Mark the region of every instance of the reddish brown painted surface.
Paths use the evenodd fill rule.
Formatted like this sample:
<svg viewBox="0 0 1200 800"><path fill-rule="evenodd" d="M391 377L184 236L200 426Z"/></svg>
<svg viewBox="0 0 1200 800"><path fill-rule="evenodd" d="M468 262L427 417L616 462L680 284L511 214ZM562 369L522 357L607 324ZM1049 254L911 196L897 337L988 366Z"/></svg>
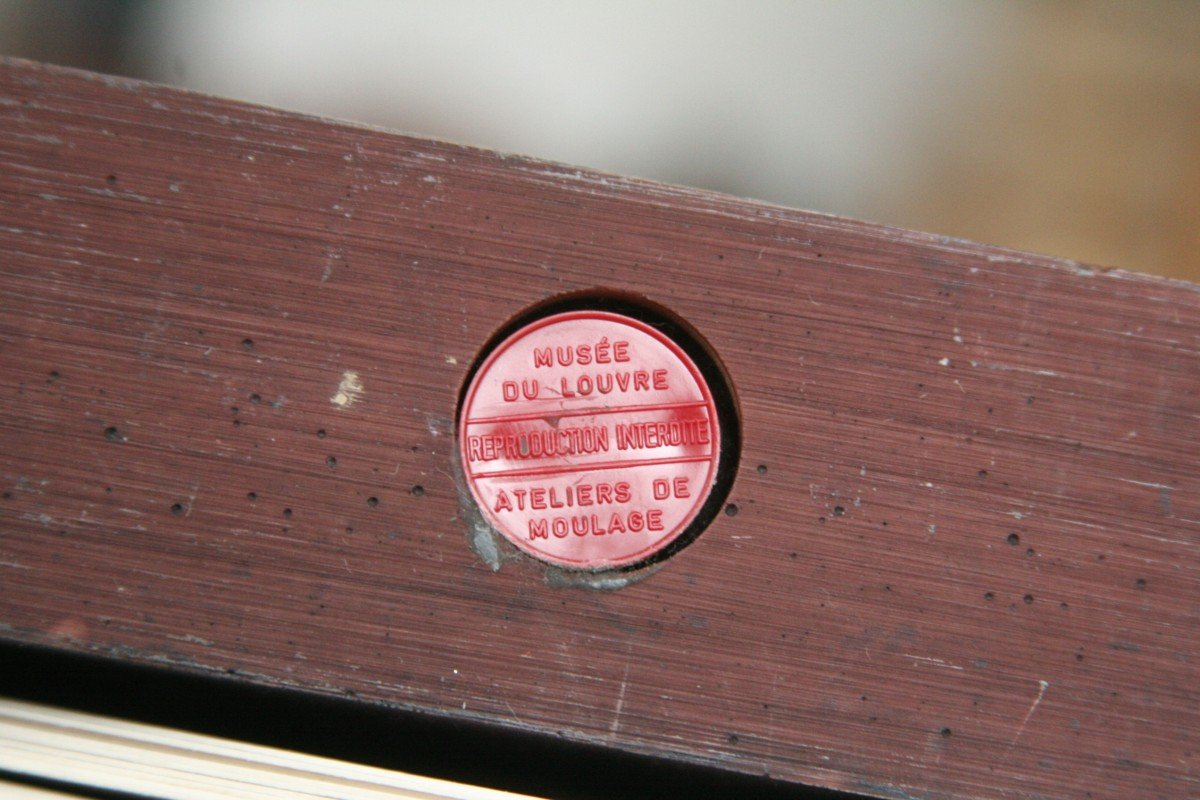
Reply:
<svg viewBox="0 0 1200 800"><path fill-rule="evenodd" d="M262 684L299 686L566 735L636 751L893 797L1195 797L1200 723L1200 444L1200 297L1196 287L436 143L75 73L11 63L0 70L0 622L5 638L206 670L234 669ZM646 580L613 592L553 586L533 561L508 561L496 572L472 549L454 473L454 402L476 350L517 311L560 292L617 287L662 304L691 323L719 352L739 393L745 447L728 514Z"/></svg>

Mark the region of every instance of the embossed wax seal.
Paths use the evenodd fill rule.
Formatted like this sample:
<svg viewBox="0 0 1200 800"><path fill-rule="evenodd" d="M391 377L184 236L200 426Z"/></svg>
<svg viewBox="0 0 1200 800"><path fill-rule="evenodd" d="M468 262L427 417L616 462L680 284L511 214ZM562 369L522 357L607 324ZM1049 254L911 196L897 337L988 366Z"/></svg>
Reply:
<svg viewBox="0 0 1200 800"><path fill-rule="evenodd" d="M712 393L699 369L680 346L653 327L626 316L605 311L584 310L555 314L529 324L499 343L477 370L464 397L459 423L459 445L464 473L472 495L489 522L518 548L542 560L564 568L596 570L631 566L650 558L674 542L697 516L716 480L721 433Z"/></svg>

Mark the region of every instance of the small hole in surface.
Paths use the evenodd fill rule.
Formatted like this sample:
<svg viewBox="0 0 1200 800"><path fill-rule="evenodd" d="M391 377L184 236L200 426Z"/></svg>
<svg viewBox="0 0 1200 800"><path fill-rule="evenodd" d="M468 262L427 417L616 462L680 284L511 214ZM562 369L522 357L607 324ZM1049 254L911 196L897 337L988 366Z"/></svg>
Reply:
<svg viewBox="0 0 1200 800"><path fill-rule="evenodd" d="M943 737L950 737L952 734L952 730L948 727L942 727L939 734Z"/></svg>
<svg viewBox="0 0 1200 800"><path fill-rule="evenodd" d="M254 491L249 491L246 496L249 501L253 502L257 500L257 495Z"/></svg>
<svg viewBox="0 0 1200 800"><path fill-rule="evenodd" d="M757 468L758 474L763 475L768 472L768 467L764 464L759 464Z"/></svg>
<svg viewBox="0 0 1200 800"><path fill-rule="evenodd" d="M372 496L367 499L367 505L373 508L378 506L379 502L377 497Z"/></svg>
<svg viewBox="0 0 1200 800"><path fill-rule="evenodd" d="M410 491L413 497L421 497L425 494L425 490L423 486L419 485L413 485Z"/></svg>
<svg viewBox="0 0 1200 800"><path fill-rule="evenodd" d="M126 438L122 436L120 432L116 427L110 426L105 429L104 434L107 441L112 442L122 442Z"/></svg>
<svg viewBox="0 0 1200 800"><path fill-rule="evenodd" d="M249 338L244 338L241 343L242 347L246 350L252 350L254 346L254 341Z"/></svg>
<svg viewBox="0 0 1200 800"><path fill-rule="evenodd" d="M1030 594L1026 594L1023 598L1024 603L1028 604L1032 604L1034 601L1034 597Z"/></svg>
<svg viewBox="0 0 1200 800"><path fill-rule="evenodd" d="M739 512L739 507L735 504L731 503L726 505L725 510L725 514L731 517L736 516Z"/></svg>
<svg viewBox="0 0 1200 800"><path fill-rule="evenodd" d="M1147 585L1147 580L1143 578L1138 578L1135 583L1136 587L1139 589L1145 589Z"/></svg>
<svg viewBox="0 0 1200 800"><path fill-rule="evenodd" d="M1015 533L1009 533L1007 537L1007 543L1012 546L1017 546L1020 542L1020 538L1018 534L1014 532Z"/></svg>
<svg viewBox="0 0 1200 800"><path fill-rule="evenodd" d="M839 505L834 507L833 512L835 516L842 516L846 514L845 508Z"/></svg>
<svg viewBox="0 0 1200 800"><path fill-rule="evenodd" d="M994 593L989 591L984 593L984 599L989 602L993 601L995 596Z"/></svg>
<svg viewBox="0 0 1200 800"><path fill-rule="evenodd" d="M284 517L288 519L292 518L293 514L293 510L290 508L284 508L282 513Z"/></svg>
<svg viewBox="0 0 1200 800"><path fill-rule="evenodd" d="M325 429L317 429L316 436L321 439L325 438L327 434Z"/></svg>
<svg viewBox="0 0 1200 800"><path fill-rule="evenodd" d="M185 510L184 504L176 502L170 508L171 513L174 515L179 516L183 514Z"/></svg>
<svg viewBox="0 0 1200 800"><path fill-rule="evenodd" d="M988 476L988 472L982 469L978 471L977 476L981 479L986 479Z"/></svg>
<svg viewBox="0 0 1200 800"><path fill-rule="evenodd" d="M327 466L331 469L335 469L338 463L336 457L331 455L325 459Z"/></svg>

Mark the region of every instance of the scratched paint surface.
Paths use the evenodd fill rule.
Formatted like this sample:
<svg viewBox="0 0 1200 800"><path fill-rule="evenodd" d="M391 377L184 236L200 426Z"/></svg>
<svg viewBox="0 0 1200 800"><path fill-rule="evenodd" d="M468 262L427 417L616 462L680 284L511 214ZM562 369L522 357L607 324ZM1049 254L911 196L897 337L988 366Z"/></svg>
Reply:
<svg viewBox="0 0 1200 800"><path fill-rule="evenodd" d="M1184 797L1198 794L1200 586L1200 293L1192 286L361 129L120 81L10 63L0 70L0 596L2 636L324 691L886 797ZM452 466L454 401L478 348L516 312L559 292L616 287L665 305L692 324L719 353L738 392L745 444L729 513L653 576L613 593L552 586L539 566L517 559L494 570L473 551Z"/></svg>

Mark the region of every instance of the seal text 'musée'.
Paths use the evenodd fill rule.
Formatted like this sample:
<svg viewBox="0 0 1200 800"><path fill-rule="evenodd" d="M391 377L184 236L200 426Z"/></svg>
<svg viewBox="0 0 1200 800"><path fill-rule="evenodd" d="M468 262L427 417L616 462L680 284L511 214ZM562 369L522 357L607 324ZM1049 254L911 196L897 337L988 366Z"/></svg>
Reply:
<svg viewBox="0 0 1200 800"><path fill-rule="evenodd" d="M625 340L617 340L610 343L608 337L603 337L594 344L580 344L539 348L533 350L533 367L569 366L575 364L586 366L593 363L600 364L629 362L631 359L629 342Z"/></svg>

